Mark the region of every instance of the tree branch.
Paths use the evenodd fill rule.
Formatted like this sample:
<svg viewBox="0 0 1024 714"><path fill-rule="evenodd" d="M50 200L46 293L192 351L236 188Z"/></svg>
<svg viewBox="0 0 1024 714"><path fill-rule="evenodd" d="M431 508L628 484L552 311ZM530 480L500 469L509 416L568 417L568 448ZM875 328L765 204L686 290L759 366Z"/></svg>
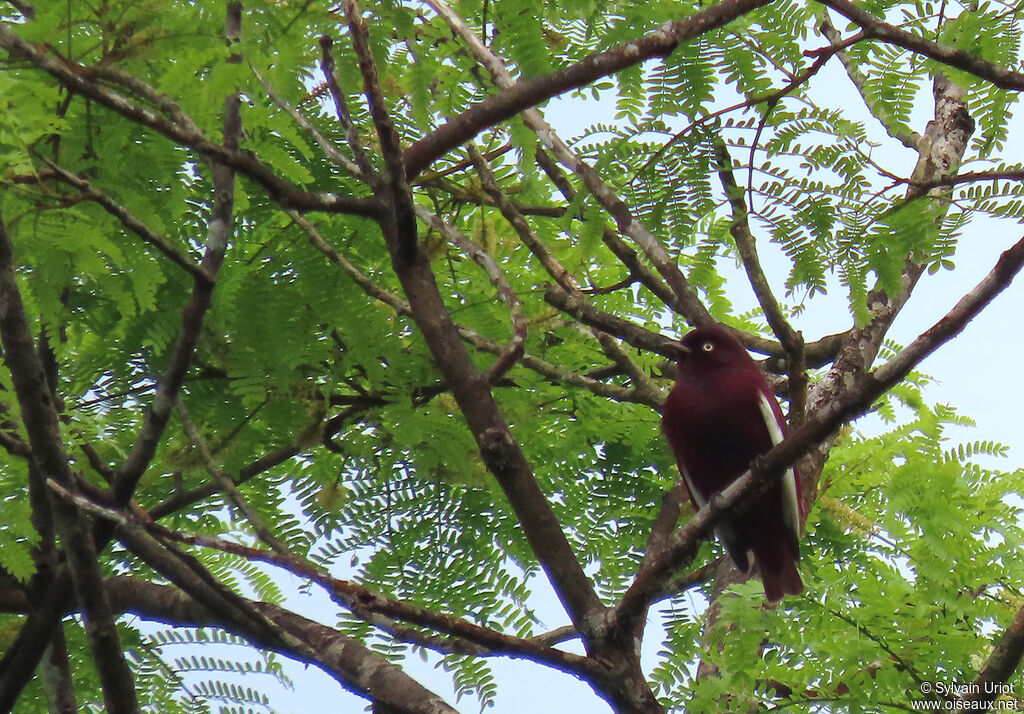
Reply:
<svg viewBox="0 0 1024 714"><path fill-rule="evenodd" d="M367 295L387 305L403 316L412 317L412 309L406 301L375 283L325 240L313 224L296 213L290 215L307 233L310 243L330 260L344 270ZM619 401L630 402L643 401L634 390L603 382L554 365L527 352L520 361L522 365L552 381L586 389L597 395ZM461 325L456 325L461 339L478 349L499 356L506 346ZM660 409L660 402L650 405Z"/></svg>
<svg viewBox="0 0 1024 714"><path fill-rule="evenodd" d="M270 84L255 67L250 64L251 69L257 80L267 93L268 97L279 107L291 116L294 122L313 139L329 160L353 176L362 180L367 180L372 174L371 170L362 168L342 153L337 147L335 143L325 137L300 110L294 107L276 93Z"/></svg>
<svg viewBox="0 0 1024 714"><path fill-rule="evenodd" d="M527 333L527 323L521 302L492 256L457 229L422 206L415 205L416 216L439 232L452 244L478 264L486 273L491 284L497 289L499 297L509 308L513 330L512 336L496 360L487 371L485 378L489 384L493 384L511 369L523 357Z"/></svg>
<svg viewBox="0 0 1024 714"><path fill-rule="evenodd" d="M432 162L452 149L463 144L485 129L525 111L537 111L532 108L556 95L590 84L599 79L655 57L666 57L681 43L726 25L745 14L767 4L771 0L722 0L683 19L670 22L636 40L589 56L574 65L546 74L514 80L507 74L507 81L496 82L502 91L448 121L432 133L412 145L407 151L405 160L409 177L415 177ZM428 0L428 4L452 26L456 33L466 40L478 61L495 75L505 71L503 64L482 60L482 51L491 54L486 46L443 0ZM472 35L474 39L471 43L467 35Z"/></svg>
<svg viewBox="0 0 1024 714"><path fill-rule="evenodd" d="M34 344L15 275L14 248L0 215L0 338L32 452L34 466L43 478L53 479L72 491L76 488L61 436L54 402L46 381L44 367ZM82 607L86 633L99 676L107 712L133 714L139 710L132 672L125 660L109 603L106 598L89 522L71 505L59 499L50 498L53 521L65 552L75 592ZM52 640L53 623L47 623L45 636L30 650L22 652L21 657L33 670L47 643ZM0 679L0 704L13 704L26 681Z"/></svg>
<svg viewBox="0 0 1024 714"><path fill-rule="evenodd" d="M1020 608L1012 621L999 638L972 684L961 698L966 701L984 703L989 707L999 696L1002 690L999 685L1004 685L1018 668L1024 655L1024 608Z"/></svg>
<svg viewBox="0 0 1024 714"><path fill-rule="evenodd" d="M919 133L912 131L904 131L893 123L885 110L876 102L871 101L866 93L867 81L861 70L845 50L847 42L843 41L839 32L832 24L825 10L822 19L819 24L819 30L829 41L832 47L836 51L849 79L853 83L870 114L879 121L887 134L911 150L917 150L921 137Z"/></svg>
<svg viewBox="0 0 1024 714"><path fill-rule="evenodd" d="M394 175L402 161L396 146L387 150L390 176L375 187L375 195L384 207L378 220L396 274L408 299L411 314L466 421L489 471L494 475L522 526L525 535L560 600L575 624L585 632L593 616L604 608L583 570L552 509L538 485L530 465L500 412L485 377L475 365L462 342L460 331L452 321L439 290L426 253L420 249L412 200L403 176ZM376 73L365 36L365 28L350 1L346 6L368 97L372 104L379 91L372 86L376 81ZM383 142L392 129L385 107L379 102L370 111Z"/></svg>
<svg viewBox="0 0 1024 714"><path fill-rule="evenodd" d="M197 281L209 281L209 277L200 268L187 254L169 243L166 238L156 233L134 216L127 208L93 185L46 158L42 159L62 181L77 188L87 200L93 201L121 223L125 228L134 233L146 243L152 246L171 261L186 271Z"/></svg>
<svg viewBox="0 0 1024 714"><path fill-rule="evenodd" d="M585 162L557 135L537 109L520 107L522 118L559 162L579 177L590 192L615 221L619 232L630 237L638 244L667 283L675 297L671 305L679 310L692 325L711 323L712 318L674 260L656 237L635 218L627 205L590 165ZM665 47L666 54L682 41L707 31L763 4L763 0L725 0L720 3L649 35L644 39L657 37L670 42ZM529 80L515 81L502 59L485 46L468 25L442 0L428 0L428 4L449 23L452 29L467 45L478 62L488 69L498 87L510 93ZM630 55L641 50L616 48ZM624 47L634 48L645 41L640 40ZM409 160L413 166L414 157Z"/></svg>
<svg viewBox="0 0 1024 714"><path fill-rule="evenodd" d="M326 85L331 95L339 121L346 133L348 143L355 159L356 165L360 170L365 180L373 176L375 172L371 163L363 148L357 128L353 122L344 93L340 87L335 72L335 63L332 51L333 40L328 35L324 35L320 38L321 52L321 70L324 75Z"/></svg>
<svg viewBox="0 0 1024 714"><path fill-rule="evenodd" d="M226 497L243 515L253 529L259 539L281 555L290 555L289 547L278 538L255 509L248 503L239 491L233 478L219 467L198 428L194 423L180 398L177 403L177 409L185 432L192 445L198 452L206 470Z"/></svg>
<svg viewBox="0 0 1024 714"><path fill-rule="evenodd" d="M717 164L716 168L732 213L730 230L752 289L767 321L786 353L786 370L789 376L789 420L791 425L798 424L804 417L806 406L808 380L806 366L806 353L802 335L792 327L775 297L759 258L755 239L750 227L748 207L743 197L743 190L736 182L733 170L733 161L725 141L716 132L712 138Z"/></svg>
<svg viewBox="0 0 1024 714"><path fill-rule="evenodd" d="M151 584L128 576L118 576L107 581L111 598L118 610L175 626L192 627L215 627L225 629L245 638L257 646L277 651L286 656L320 667L350 691L365 698L391 706L395 711L412 714L457 714L456 710L403 672L402 668L355 641L332 629L277 606L253 601L247 601L250 608L260 614L277 628L308 644L308 649L297 652L236 623L227 622L173 586Z"/></svg>
<svg viewBox="0 0 1024 714"><path fill-rule="evenodd" d="M1016 72L974 56L965 51L936 43L887 23L864 10L848 0L817 0L823 5L842 15L861 28L867 37L877 39L903 48L984 79L1003 89L1024 90L1024 73Z"/></svg>

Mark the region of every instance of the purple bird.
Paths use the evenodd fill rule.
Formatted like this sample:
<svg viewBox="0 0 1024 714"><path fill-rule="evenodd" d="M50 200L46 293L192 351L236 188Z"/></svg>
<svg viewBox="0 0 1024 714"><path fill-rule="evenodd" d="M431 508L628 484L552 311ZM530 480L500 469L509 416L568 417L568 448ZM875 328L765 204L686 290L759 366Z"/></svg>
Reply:
<svg viewBox="0 0 1024 714"><path fill-rule="evenodd" d="M678 377L664 407L662 429L674 452L681 473L695 506L700 508L748 469L753 461L783 439L786 432L784 416L776 398L760 369L739 341L719 326L706 326L692 330L678 343L672 343L678 353ZM717 536L736 565L742 572L750 572L752 554L759 567L767 600L776 602L786 594L799 595L804 588L795 564L799 557L800 487L793 469L789 469L758 501L716 527Z"/></svg>

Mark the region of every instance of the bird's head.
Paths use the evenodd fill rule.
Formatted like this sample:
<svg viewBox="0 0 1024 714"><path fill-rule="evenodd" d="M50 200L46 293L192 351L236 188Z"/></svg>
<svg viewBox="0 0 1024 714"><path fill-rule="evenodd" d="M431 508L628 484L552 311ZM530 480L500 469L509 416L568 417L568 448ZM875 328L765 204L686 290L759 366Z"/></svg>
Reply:
<svg viewBox="0 0 1024 714"><path fill-rule="evenodd" d="M704 326L695 329L686 334L680 342L668 343L675 355L680 369L699 370L723 366L738 366L750 363L752 359L741 343L726 330L717 326Z"/></svg>

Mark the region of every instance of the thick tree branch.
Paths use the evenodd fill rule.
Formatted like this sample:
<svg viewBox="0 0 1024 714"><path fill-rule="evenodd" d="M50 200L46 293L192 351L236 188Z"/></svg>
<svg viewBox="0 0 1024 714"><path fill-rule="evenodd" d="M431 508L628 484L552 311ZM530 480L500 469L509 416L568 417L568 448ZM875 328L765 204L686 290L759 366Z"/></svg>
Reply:
<svg viewBox="0 0 1024 714"><path fill-rule="evenodd" d="M275 650L289 657L318 666L342 684L346 689L375 702L383 702L398 711L419 714L458 714L452 707L403 672L402 668L353 640L330 628L295 614L285 608L248 600L248 606L277 628L308 644L308 649L298 652L288 649L250 629L232 622L225 622L207 608L172 586L156 585L123 575L107 581L112 601L120 611L176 626L193 627L216 627L229 630L262 647Z"/></svg>
<svg viewBox="0 0 1024 714"><path fill-rule="evenodd" d="M525 111L529 111L546 100L652 58L667 56L681 43L726 25L745 14L767 4L770 0L723 0L682 19L667 23L658 29L634 41L591 55L578 63L551 73L530 77L498 83L502 91L450 120L407 150L405 161L410 178L416 176L437 158L468 141L485 129ZM446 3L429 1L429 5L451 25L464 40L467 34L475 35ZM475 57L494 74L494 64L480 60L479 47L490 53L483 41L477 39L470 45Z"/></svg>
<svg viewBox="0 0 1024 714"><path fill-rule="evenodd" d="M1001 88L1013 90L1024 90L1024 73L1015 72L970 54L965 51L936 43L887 23L847 0L817 0L822 4L847 18L862 29L866 37L880 40L900 47L984 79Z"/></svg>
<svg viewBox="0 0 1024 714"><path fill-rule="evenodd" d="M138 528L159 540L213 549L240 557L252 562L263 562L283 569L298 577L317 583L338 603L366 622L386 630L401 640L416 643L443 653L456 653L492 656L504 655L536 661L579 676L600 670L594 662L582 656L538 645L534 640L515 637L376 592L353 582L333 577L323 569L289 551L270 550L246 546L214 536L184 533L157 524L144 512L137 510L127 514L64 492L65 497L72 499L79 507L97 517L114 522L133 532L132 543L138 543ZM395 625L395 619L430 629L448 636L444 639L426 635L418 630Z"/></svg>
<svg viewBox="0 0 1024 714"><path fill-rule="evenodd" d="M34 343L15 275L14 248L0 216L0 338L32 452L34 467L43 479L53 479L69 490L76 488L62 439L53 398L46 381L44 368ZM75 592L82 606L86 632L100 679L107 712L131 714L138 711L133 675L123 655L112 612L106 598L89 522L73 506L62 500L50 498L54 525L66 554ZM48 642L52 641L52 622L33 650L22 652L21 657L34 669ZM25 683L3 679L0 683L0 705L13 704Z"/></svg>
<svg viewBox="0 0 1024 714"><path fill-rule="evenodd" d="M475 438L484 462L498 482L514 511L533 551L574 623L585 633L593 617L604 609L536 480L530 466L498 408L486 378L475 365L462 342L462 336L450 316L439 290L426 253L420 249L412 200L403 176L394 175L402 158L395 146L388 149L390 177L375 187L375 194L384 207L379 222L391 259L392 265L407 297L412 316ZM347 9L367 95L371 102L381 93L375 86L376 73L365 36L366 29L350 2ZM370 111L382 140L393 131L384 106L379 103Z"/></svg>
<svg viewBox="0 0 1024 714"><path fill-rule="evenodd" d="M399 137L389 113L369 44L369 33L355 0L345 0L344 7L354 48L364 83L364 91L368 104L370 116L378 138L380 151L384 164L384 169L378 180L371 181L379 197L380 188L385 186L390 199L386 204L392 214L387 219L394 222L402 242L401 250L411 253L416 251L417 228L412 195L408 180Z"/></svg>
<svg viewBox="0 0 1024 714"><path fill-rule="evenodd" d="M662 356L668 359L675 359L675 354L668 345L668 339L660 334L647 329L616 315L597 310L582 293L571 294L557 285L549 285L544 294L545 301L549 304L584 324L620 338L631 345Z"/></svg>
<svg viewBox="0 0 1024 714"><path fill-rule="evenodd" d="M274 623L278 628L292 632L297 639L310 643L316 650L315 657L305 650L299 652L264 639L250 629L238 623L225 621L175 586L157 584L131 576L117 576L106 581L106 589L116 611L177 627L212 627L226 630L252 641L254 645L272 649L287 657L319 667L350 691L371 700L389 702L401 712L423 712L431 714L455 714L455 710L404 673L399 665L392 664L362 645L330 628L297 615L281 607L253 601L247 602L254 612L260 612L266 621ZM24 593L16 589L0 589L0 611L18 613L29 612L30 604Z"/></svg>
<svg viewBox="0 0 1024 714"><path fill-rule="evenodd" d="M1011 623L1000 636L980 671L962 699L966 701L984 703L989 706L999 697L1001 690L1000 685L1004 685L1018 668L1024 655L1024 608L1021 608L1015 615Z"/></svg>

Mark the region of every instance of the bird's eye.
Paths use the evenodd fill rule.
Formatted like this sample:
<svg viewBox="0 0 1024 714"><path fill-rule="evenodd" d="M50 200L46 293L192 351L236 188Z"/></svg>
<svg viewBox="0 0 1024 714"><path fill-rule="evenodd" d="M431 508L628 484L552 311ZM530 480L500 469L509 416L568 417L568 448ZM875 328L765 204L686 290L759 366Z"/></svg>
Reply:
<svg viewBox="0 0 1024 714"><path fill-rule="evenodd" d="M701 345L702 350L706 352L710 352L714 350L715 345L711 342L706 342Z"/></svg>

